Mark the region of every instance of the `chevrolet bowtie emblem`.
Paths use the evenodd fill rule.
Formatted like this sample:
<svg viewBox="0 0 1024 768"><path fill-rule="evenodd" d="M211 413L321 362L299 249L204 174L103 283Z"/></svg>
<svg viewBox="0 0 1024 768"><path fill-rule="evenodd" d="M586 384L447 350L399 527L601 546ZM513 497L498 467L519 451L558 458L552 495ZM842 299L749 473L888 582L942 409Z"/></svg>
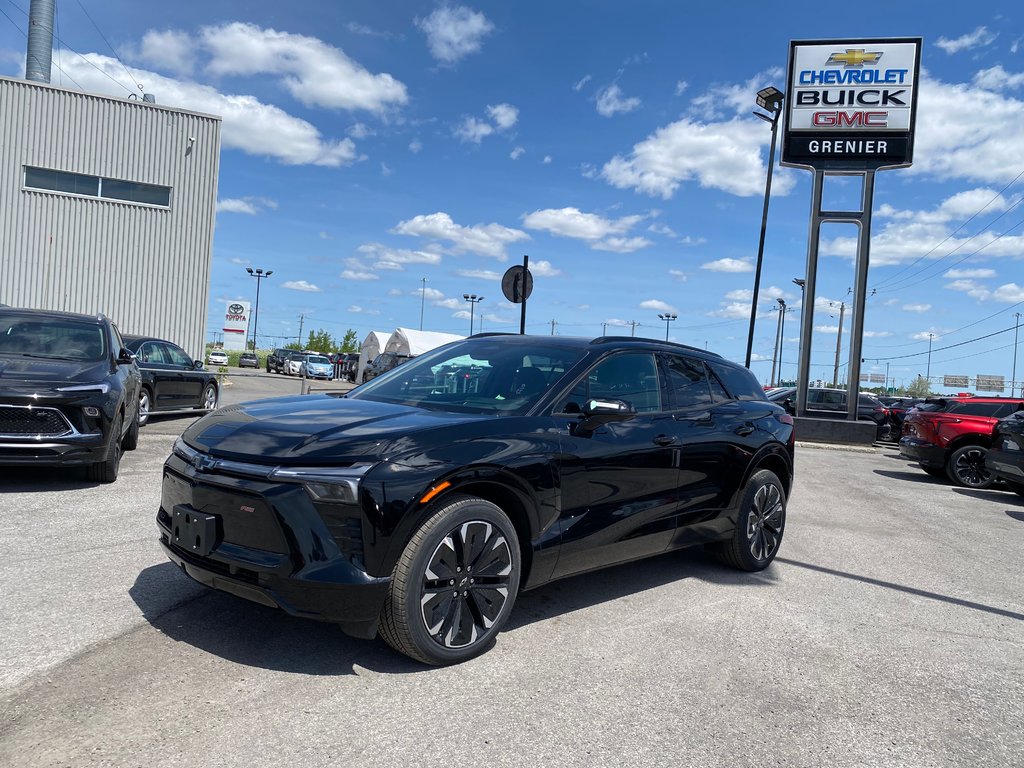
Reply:
<svg viewBox="0 0 1024 768"><path fill-rule="evenodd" d="M846 49L845 53L832 53L825 64L842 64L848 67L860 67L866 64L876 64L882 55L882 52L867 52L863 49Z"/></svg>

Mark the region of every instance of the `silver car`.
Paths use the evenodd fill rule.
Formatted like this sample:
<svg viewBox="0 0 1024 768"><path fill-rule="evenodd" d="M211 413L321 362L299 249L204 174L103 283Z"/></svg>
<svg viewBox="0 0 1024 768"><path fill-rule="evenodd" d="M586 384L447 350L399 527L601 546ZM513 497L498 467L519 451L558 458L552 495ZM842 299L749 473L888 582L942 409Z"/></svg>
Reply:
<svg viewBox="0 0 1024 768"><path fill-rule="evenodd" d="M322 355L315 355L311 354L306 356L302 363L302 367L306 378L333 380L334 366L327 357Z"/></svg>

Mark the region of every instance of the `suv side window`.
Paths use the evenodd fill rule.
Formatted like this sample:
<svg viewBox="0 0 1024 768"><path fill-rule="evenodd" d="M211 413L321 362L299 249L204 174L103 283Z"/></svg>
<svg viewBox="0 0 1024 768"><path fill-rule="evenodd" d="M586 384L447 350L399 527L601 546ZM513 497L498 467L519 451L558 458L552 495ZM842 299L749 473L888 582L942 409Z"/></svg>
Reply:
<svg viewBox="0 0 1024 768"><path fill-rule="evenodd" d="M733 399L744 400L756 400L761 401L765 400L764 391L755 378L747 369L717 361L705 361L707 365L716 376Z"/></svg>
<svg viewBox="0 0 1024 768"><path fill-rule="evenodd" d="M653 353L626 353L613 356L602 361L589 371L587 375L577 383L568 397L556 408L556 412L569 413L579 413L584 403L591 398L622 400L633 405L639 414L661 411L661 391L657 365Z"/></svg>
<svg viewBox="0 0 1024 768"><path fill-rule="evenodd" d="M702 361L687 357L670 355L665 358L670 390L672 394L674 408L709 407L712 402L711 391L707 374Z"/></svg>
<svg viewBox="0 0 1024 768"><path fill-rule="evenodd" d="M960 403L953 407L949 412L971 416L993 417L997 415L997 411L1005 404L997 403L967 402Z"/></svg>

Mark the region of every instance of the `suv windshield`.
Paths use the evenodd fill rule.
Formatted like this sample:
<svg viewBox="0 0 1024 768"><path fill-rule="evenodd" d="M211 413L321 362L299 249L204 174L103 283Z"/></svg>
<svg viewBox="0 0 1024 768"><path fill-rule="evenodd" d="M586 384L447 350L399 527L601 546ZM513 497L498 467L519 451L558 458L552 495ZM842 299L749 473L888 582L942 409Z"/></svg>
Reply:
<svg viewBox="0 0 1024 768"><path fill-rule="evenodd" d="M529 347L516 343L503 343L500 337L457 342L418 357L367 383L352 394L352 398L404 404L431 409L478 413L511 414L525 412L570 368L581 358L583 351L559 346L534 345Z"/></svg>
<svg viewBox="0 0 1024 768"><path fill-rule="evenodd" d="M103 360L108 354L104 328L101 324L67 318L41 318L0 311L0 354L33 357L89 361Z"/></svg>

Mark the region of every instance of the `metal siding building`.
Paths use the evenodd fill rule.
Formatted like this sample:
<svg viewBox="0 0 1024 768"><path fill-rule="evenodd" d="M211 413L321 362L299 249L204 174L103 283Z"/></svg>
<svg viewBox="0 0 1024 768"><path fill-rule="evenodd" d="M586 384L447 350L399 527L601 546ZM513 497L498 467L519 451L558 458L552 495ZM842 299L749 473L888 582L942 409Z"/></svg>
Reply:
<svg viewBox="0 0 1024 768"><path fill-rule="evenodd" d="M220 118L133 100L122 100L21 80L0 77L0 304L108 315L124 333L149 334L174 341L199 360L203 357L216 204L220 135ZM169 206L129 202L101 197L26 187L26 167L100 178L100 183L129 182L170 188Z"/></svg>

